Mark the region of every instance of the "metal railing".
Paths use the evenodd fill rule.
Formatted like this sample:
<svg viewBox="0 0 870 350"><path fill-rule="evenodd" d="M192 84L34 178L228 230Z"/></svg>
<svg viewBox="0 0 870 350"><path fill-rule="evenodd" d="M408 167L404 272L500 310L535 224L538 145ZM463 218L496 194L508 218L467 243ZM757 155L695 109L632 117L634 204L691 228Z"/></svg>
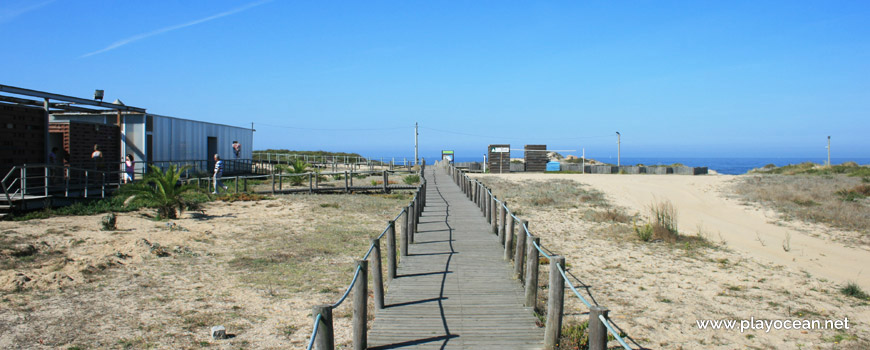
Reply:
<svg viewBox="0 0 870 350"><path fill-rule="evenodd" d="M539 238L533 235L528 227L528 221L518 218L509 208L506 202L498 199L491 189L481 182L468 176L466 171L449 164L444 164L454 181L472 202L478 205L486 219L491 225L493 232L499 235L499 242L505 247L504 260L513 260L516 274L525 284L525 307L537 307L537 294L539 255L550 261L550 279L545 336L545 345L551 348L557 346L560 338L564 301L564 285L566 284L573 293L589 310L589 350L602 350L607 348L608 333L626 350L632 349L626 342L621 333L617 331L608 316L609 310L596 304L591 303L581 295L568 276L564 257L554 254L541 246ZM516 235L516 243L514 243L514 226L518 221L523 231Z"/></svg>
<svg viewBox="0 0 870 350"><path fill-rule="evenodd" d="M377 237L372 239L368 250L358 262L351 281L343 294L335 303L318 305L313 308L314 325L311 337L305 349L333 349L335 343L333 328L333 310L343 304L354 289L352 326L353 330L353 337L352 341L354 349L367 349L367 336L368 282L369 262L372 266L372 281L375 309L384 309L384 293L383 274L381 266L381 240L387 235L387 273L388 279L396 278L398 250L401 256L407 256L408 244L413 242L413 237L417 230L417 223L422 213L425 202L427 182L421 175L421 183L417 187L414 195L408 206L404 207L393 220L389 220L385 229ZM398 245L396 241L396 223L402 216L403 218Z"/></svg>
<svg viewBox="0 0 870 350"><path fill-rule="evenodd" d="M301 160L309 164L326 165L331 164L358 165L372 165L383 166L387 165L404 167L407 168L415 165L414 159L406 157L370 157L356 156L322 155L297 154L289 153L264 152L252 152L252 158L254 161L271 163L289 163L296 160Z"/></svg>

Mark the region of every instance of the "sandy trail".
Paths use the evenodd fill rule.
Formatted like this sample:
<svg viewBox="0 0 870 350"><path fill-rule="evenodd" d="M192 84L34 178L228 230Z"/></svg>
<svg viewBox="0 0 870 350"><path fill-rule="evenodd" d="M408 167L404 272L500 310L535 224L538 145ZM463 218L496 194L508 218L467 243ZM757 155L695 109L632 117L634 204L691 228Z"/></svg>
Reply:
<svg viewBox="0 0 870 350"><path fill-rule="evenodd" d="M687 234L696 234L700 229L713 241L724 239L729 246L775 264L793 267L839 283L854 281L865 290L870 289L870 274L863 270L870 268L870 252L863 249L849 247L831 240L827 230L819 227L808 227L805 232L778 225L773 213L741 204L738 200L727 198L726 187L738 177L725 175L708 176L607 175L603 174L511 174L509 178L513 180L524 180L569 179L588 184L605 193L612 202L647 216L647 206L655 201L670 200L678 210L678 223L680 231ZM787 252L783 249L783 243L790 234L791 251Z"/></svg>

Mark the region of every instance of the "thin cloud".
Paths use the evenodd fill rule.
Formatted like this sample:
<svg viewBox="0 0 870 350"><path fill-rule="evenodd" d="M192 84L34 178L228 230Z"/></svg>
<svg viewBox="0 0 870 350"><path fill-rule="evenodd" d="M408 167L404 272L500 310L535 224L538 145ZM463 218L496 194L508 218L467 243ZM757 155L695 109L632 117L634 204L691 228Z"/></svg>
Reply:
<svg viewBox="0 0 870 350"><path fill-rule="evenodd" d="M0 23L3 23L11 21L21 15L28 12L38 9L47 5L55 1L56 0L50 0L41 2L25 7L17 9L3 9L0 12Z"/></svg>
<svg viewBox="0 0 870 350"><path fill-rule="evenodd" d="M238 13L263 4L273 1L274 0L261 0L231 10L207 17L189 22L159 29L154 31L133 36L116 42L102 49L82 55L80 58L83 58L107 52L128 44L153 36L195 25Z"/></svg>

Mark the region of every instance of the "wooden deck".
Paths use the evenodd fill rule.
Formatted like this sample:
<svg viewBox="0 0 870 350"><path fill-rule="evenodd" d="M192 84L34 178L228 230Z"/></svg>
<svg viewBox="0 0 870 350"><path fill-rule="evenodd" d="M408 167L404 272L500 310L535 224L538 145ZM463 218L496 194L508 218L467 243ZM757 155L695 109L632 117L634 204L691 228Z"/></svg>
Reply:
<svg viewBox="0 0 870 350"><path fill-rule="evenodd" d="M513 278L511 265L503 260L503 250L476 206L466 198L443 169L427 169L428 188L426 205L418 226L419 231L409 249L411 256L401 259L396 277L389 285L384 309L376 311L373 325L368 334L369 349L424 348L429 349L543 349L543 329L536 326L532 310L522 306L524 295L519 281Z"/></svg>

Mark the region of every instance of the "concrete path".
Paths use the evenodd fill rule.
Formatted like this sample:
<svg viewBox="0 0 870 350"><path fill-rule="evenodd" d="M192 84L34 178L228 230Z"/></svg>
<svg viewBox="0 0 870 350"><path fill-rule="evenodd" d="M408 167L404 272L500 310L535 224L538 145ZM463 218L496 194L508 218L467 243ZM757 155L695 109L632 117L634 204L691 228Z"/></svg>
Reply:
<svg viewBox="0 0 870 350"><path fill-rule="evenodd" d="M373 325L368 334L369 349L397 349L401 348L440 349L541 349L543 345L543 329L536 326L532 310L522 306L524 296L519 281L513 278L511 265L503 260L503 250L477 207L465 197L444 169L427 169L426 176L428 181L427 204L420 220L414 244L409 247L410 256L400 260L397 277L389 285L384 309L376 312Z"/></svg>

